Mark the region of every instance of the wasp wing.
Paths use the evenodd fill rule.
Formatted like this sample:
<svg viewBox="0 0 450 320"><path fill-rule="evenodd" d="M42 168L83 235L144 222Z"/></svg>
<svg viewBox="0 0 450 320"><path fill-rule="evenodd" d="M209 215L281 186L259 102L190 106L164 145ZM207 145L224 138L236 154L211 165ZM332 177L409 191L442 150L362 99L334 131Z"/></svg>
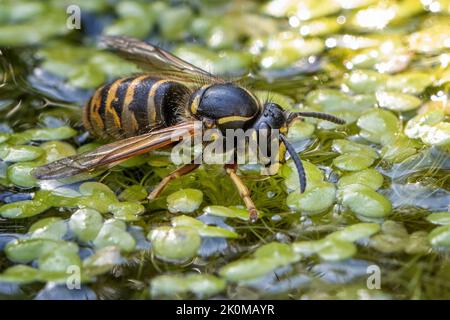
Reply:
<svg viewBox="0 0 450 320"><path fill-rule="evenodd" d="M61 159L43 166L38 167L33 170L33 176L41 180L54 179L58 179L75 175L84 172L100 168L108 168L126 160L131 157L168 146L173 144L187 136L193 136L195 129L195 122L189 121L170 127L115 142L101 146L95 150L81 154Z"/></svg>
<svg viewBox="0 0 450 320"><path fill-rule="evenodd" d="M119 55L136 64L149 74L178 81L189 82L200 82L204 81L217 82L224 82L220 78L179 58L163 49L151 44L132 38L120 36L103 36L99 44L114 51Z"/></svg>

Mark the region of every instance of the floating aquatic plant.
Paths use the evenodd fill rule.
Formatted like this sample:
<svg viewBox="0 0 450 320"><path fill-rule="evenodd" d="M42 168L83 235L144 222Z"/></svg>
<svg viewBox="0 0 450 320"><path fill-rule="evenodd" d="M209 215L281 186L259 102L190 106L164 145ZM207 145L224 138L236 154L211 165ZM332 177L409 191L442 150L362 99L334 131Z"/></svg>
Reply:
<svg viewBox="0 0 450 320"><path fill-rule="evenodd" d="M0 16L0 283L26 287L29 297L62 297L59 289L72 274L68 271L79 270L82 287L94 297L108 298L105 292L117 292L117 298L304 298L360 299L365 298L449 298L448 271L450 260L450 195L448 174L450 167L449 82L449 9L445 1L307 0L277 0L195 4L158 1L52 1L4 0ZM81 126L81 108L95 88L115 78L141 72L135 65L96 46L98 35L125 35L155 42L193 64L226 77L235 76L262 101L274 101L290 111L315 111L329 113L347 120L343 126L312 118L294 120L287 136L302 159L307 181L305 193L300 193L298 177L291 158L272 176L260 176L259 166L240 166L239 173L248 186L261 218L252 224L235 188L221 166L205 165L185 176L171 181L160 198L148 202L147 195L174 167L168 150L161 150L127 160L116 167L52 181L40 181L31 174L36 167L69 156L86 152L106 143L88 136ZM367 268L375 263L383 272L383 286L375 292L366 288ZM83 13L82 29L68 29L66 6L79 5ZM18 294L1 292L0 297L10 298Z"/></svg>

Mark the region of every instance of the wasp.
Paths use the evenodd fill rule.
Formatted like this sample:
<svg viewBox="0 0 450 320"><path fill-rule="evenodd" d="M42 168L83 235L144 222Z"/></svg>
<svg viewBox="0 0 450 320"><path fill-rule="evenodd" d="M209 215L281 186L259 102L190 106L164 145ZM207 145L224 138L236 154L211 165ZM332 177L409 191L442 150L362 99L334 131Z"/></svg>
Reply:
<svg viewBox="0 0 450 320"><path fill-rule="evenodd" d="M268 101L263 103L250 91L234 81L226 80L189 63L154 45L132 38L131 37L102 37L101 44L127 59L137 64L145 73L116 80L97 89L83 110L83 125L94 137L115 141L88 152L59 160L35 169L33 175L39 179L58 179L101 168L109 168L131 157L154 150L175 145L172 133L179 131L194 135L195 121L200 121L209 128L213 127L223 131L229 129L280 130L279 143L283 145L295 164L299 176L300 190L304 192L306 185L305 173L300 158L285 136L292 120L298 117L313 117L341 124L346 122L332 115L318 112L287 112L278 104ZM250 192L238 175L236 164L226 164L225 170L235 185L253 220L257 220L258 212L250 196ZM153 189L148 198L153 199L159 196L165 187L171 180L191 172L197 168L200 164L190 163L180 167L168 175Z"/></svg>

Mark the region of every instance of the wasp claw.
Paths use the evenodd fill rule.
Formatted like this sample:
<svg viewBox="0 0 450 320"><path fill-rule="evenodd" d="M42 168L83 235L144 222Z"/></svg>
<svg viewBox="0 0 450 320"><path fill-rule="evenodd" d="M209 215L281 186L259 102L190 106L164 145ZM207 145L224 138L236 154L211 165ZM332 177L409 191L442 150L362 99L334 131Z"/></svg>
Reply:
<svg viewBox="0 0 450 320"><path fill-rule="evenodd" d="M250 210L249 208L249 214L250 214L249 216L250 222L254 223L255 222L256 222L259 216L258 212L255 208L251 208Z"/></svg>

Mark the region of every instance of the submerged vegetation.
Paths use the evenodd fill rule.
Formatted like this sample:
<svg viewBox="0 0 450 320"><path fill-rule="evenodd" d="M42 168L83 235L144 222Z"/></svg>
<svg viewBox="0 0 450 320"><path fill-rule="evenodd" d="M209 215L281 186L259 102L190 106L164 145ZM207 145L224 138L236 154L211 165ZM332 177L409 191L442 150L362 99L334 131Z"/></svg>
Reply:
<svg viewBox="0 0 450 320"><path fill-rule="evenodd" d="M46 299L177 298L375 299L450 298L450 18L449 0L374 0L160 1L52 0L46 1L2 0L0 10L0 298ZM175 168L166 149L135 157L111 169L53 181L38 181L30 174L34 167L93 149L103 143L87 135L81 121L81 108L97 86L115 78L139 72L138 67L96 46L99 35L128 35L158 44L193 64L226 77L241 77L261 99L271 99L289 110L323 111L346 119L345 127L314 118L294 122L288 136L303 160L307 178L307 190L301 194L295 168L289 159L274 176L259 176L255 165L240 166L240 171L262 216L256 223L251 223L239 195L220 165L205 165L187 176L172 181L159 199L148 202L145 197L160 180ZM76 4L81 10L80 30L67 7ZM368 286L368 278L380 269L380 287ZM80 281L80 289L69 290Z"/></svg>

